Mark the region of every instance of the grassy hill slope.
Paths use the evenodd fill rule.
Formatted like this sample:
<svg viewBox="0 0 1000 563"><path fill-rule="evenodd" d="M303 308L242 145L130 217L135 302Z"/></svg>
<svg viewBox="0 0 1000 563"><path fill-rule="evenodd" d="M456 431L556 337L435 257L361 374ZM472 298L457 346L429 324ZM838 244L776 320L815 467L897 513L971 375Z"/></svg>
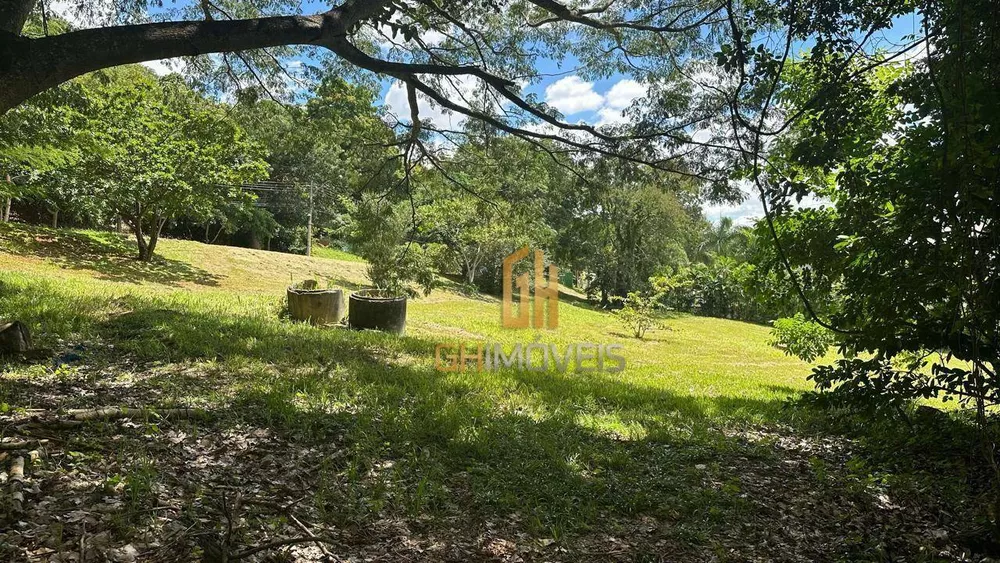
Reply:
<svg viewBox="0 0 1000 563"><path fill-rule="evenodd" d="M446 288L410 302L407 334L422 345L459 342L500 342L508 347L519 342L526 345L538 337L561 346L575 342L624 343L628 369L614 379L651 389L668 390L713 413L732 414L736 411L759 415L742 403L770 403L810 386L805 380L809 366L765 344L768 328L736 321L680 315L666 321L667 329L651 333L644 342L630 337L611 314L571 300L562 301L558 331L510 331L499 326L499 301L489 296L468 297ZM181 308L214 312L222 305L231 316L248 317L279 330L303 330L277 319L285 287L293 280L312 278L351 290L365 284L364 263L357 260L336 260L167 239L158 246L159 259L148 265L132 260L130 240L111 233L3 226L0 231L0 269L25 275L9 279L55 281L64 299L88 299L94 317L113 315L117 310L101 311L102 303L126 296L141 296L161 303L164 309ZM423 368L433 366L432 353L412 360ZM42 338L53 332L40 324L35 327ZM5 315L18 317L17 311L7 309Z"/></svg>

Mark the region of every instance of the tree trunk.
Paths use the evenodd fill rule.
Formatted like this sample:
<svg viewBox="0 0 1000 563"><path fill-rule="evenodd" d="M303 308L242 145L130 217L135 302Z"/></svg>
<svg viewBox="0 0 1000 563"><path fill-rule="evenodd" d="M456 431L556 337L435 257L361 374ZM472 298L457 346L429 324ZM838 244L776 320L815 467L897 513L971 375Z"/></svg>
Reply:
<svg viewBox="0 0 1000 563"><path fill-rule="evenodd" d="M138 259L142 261L148 261L147 243L141 230L141 228L135 229L134 227L133 231L136 238L138 249Z"/></svg>
<svg viewBox="0 0 1000 563"><path fill-rule="evenodd" d="M60 210L56 209L52 211L52 226L53 230L58 228L58 223L59 211Z"/></svg>
<svg viewBox="0 0 1000 563"><path fill-rule="evenodd" d="M162 229L166 222L166 218L155 217L154 221L154 225L152 230L149 235L148 241L144 242L144 246L140 244L140 260L147 262L151 261Z"/></svg>
<svg viewBox="0 0 1000 563"><path fill-rule="evenodd" d="M0 3L0 32L19 34L28 18L37 0L6 0Z"/></svg>
<svg viewBox="0 0 1000 563"><path fill-rule="evenodd" d="M123 218L126 224L128 225L136 239L138 250L138 259L142 261L148 260L148 246L143 229L142 220L141 216L133 218Z"/></svg>

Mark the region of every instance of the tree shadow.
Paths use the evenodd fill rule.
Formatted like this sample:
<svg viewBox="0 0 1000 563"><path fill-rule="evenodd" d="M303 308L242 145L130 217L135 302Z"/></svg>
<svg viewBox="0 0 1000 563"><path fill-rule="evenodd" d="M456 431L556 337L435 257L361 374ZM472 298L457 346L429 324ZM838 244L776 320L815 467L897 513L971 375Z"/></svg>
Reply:
<svg viewBox="0 0 1000 563"><path fill-rule="evenodd" d="M216 287L221 277L184 262L156 256L148 263L135 258L136 248L121 234L107 232L71 231L32 226L1 224L0 229L0 249L14 254L43 257L64 268L92 271L98 278L136 284L151 282L172 286L188 283Z"/></svg>
<svg viewBox="0 0 1000 563"><path fill-rule="evenodd" d="M907 545L895 530L911 517L918 522L929 510L907 506L888 515L879 509L876 493L820 482L812 469L814 463L827 463L832 474L845 472L838 452L802 446L803 439L778 432L740 434L740 422L726 423L728 413L748 419L759 414L776 421L784 402L741 397L695 397L637 385L609 375L509 372L503 376L521 394L530 396L536 408L499 408L494 399L480 395L475 373L462 378L445 377L428 369L378 364L347 363L346 388L362 391L348 410L303 407L300 395L324 389L325 372L310 373L238 396L232 408L296 440L310 434L320 442L333 436L346 436L351 455L323 469L328 480L349 471L371 476L391 466L391 478L342 482L343 492L323 498L331 510L340 509L354 495L400 503L400 512L414 502L422 503L431 518L454 516L445 506L458 506L463 524L479 529L498 519L513 518L521 528L542 537L584 536L597 530L615 530L651 518L657 524L632 531L629 561L663 553L664 542L675 549L727 551L743 559L772 559L775 544L808 560L851 559L869 546L889 546L894 553L918 553L920 545Z"/></svg>
<svg viewBox="0 0 1000 563"><path fill-rule="evenodd" d="M639 343L669 342L671 340L667 336L671 329L667 328L652 330L647 331L642 338L637 338L634 334L612 330L607 333L612 336L625 339L629 341L635 341Z"/></svg>
<svg viewBox="0 0 1000 563"><path fill-rule="evenodd" d="M7 287L0 312L28 297L46 302L45 313L72 319L74 330L105 346L83 356L83 364L95 364L61 389L44 380L21 378L3 381L0 400L15 406L72 407L118 404L133 406L198 401L218 410L219 424L234 431L261 427L287 441L302 444L339 443L344 453L317 468L308 487L316 507L342 522L363 526L385 518L416 519L446 528L458 521L470 535L496 521L546 538L581 537L597 530L628 534L632 561L664 553L663 545L702 553L733 552L741 559L769 560L775 545L806 560L850 559L868 546L890 546L893 553L914 554L919 547L895 532L909 522L928 518L929 507L903 501L894 509L881 508L876 491L844 486L846 470L840 451L803 445L808 440L757 423L790 424L782 400L732 396L696 396L634 382L617 375L514 371L444 374L431 368L435 343L425 339L315 327L278 320L259 312L241 314L146 296L124 296L113 305L119 314L99 314L49 286ZM121 363L134 380L128 387L106 380ZM834 477L819 480L813 467L825 463ZM43 391L58 397L38 398Z"/></svg>

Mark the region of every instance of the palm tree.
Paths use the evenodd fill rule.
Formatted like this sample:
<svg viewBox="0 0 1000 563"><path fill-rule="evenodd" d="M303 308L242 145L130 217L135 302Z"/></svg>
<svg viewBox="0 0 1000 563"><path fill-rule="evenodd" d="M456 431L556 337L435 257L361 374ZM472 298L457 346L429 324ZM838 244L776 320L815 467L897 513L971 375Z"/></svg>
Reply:
<svg viewBox="0 0 1000 563"><path fill-rule="evenodd" d="M722 217L717 224L710 228L705 242L705 246L719 256L728 256L735 250L734 246L741 236L741 229L736 228L732 218L728 217Z"/></svg>

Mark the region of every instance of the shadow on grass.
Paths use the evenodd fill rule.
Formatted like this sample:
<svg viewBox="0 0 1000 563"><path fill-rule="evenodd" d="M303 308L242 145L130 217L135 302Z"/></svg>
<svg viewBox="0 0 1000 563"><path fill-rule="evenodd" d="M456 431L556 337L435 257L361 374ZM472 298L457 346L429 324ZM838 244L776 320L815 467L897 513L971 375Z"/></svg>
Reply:
<svg viewBox="0 0 1000 563"><path fill-rule="evenodd" d="M203 301L127 295L110 305L120 313L109 315L95 302L85 302L49 284L20 282L5 284L0 299L0 316L15 314L28 322L114 345L113 351L88 358L106 375L124 361L141 381L129 387L99 386L100 381L76 381L67 386L64 405L80 400L145 406L176 397L214 402L222 424L262 426L292 442L310 444L338 442L344 451L318 468L309 489L318 508L335 523L368 524L384 518L412 518L474 526L499 519L543 537L558 538L652 517L658 524L633 530L637 559L658 554L657 540L695 550L737 551L742 559L768 558L767 545L777 545L808 560L849 558L868 546L899 546L897 553L916 549L883 523L873 495L863 489L829 486L809 469L824 452L776 448L771 441L747 439L739 430L757 420L784 422L783 401L729 396L694 396L634 383L615 375L517 372L442 374L431 369L434 343L423 339L313 327L281 321L264 308L241 311ZM18 377L3 383L0 400L15 406L33 405L44 384ZM45 324L48 315L63 319L66 324ZM196 369L161 369L172 364ZM897 518L917 517L904 511Z"/></svg>
<svg viewBox="0 0 1000 563"><path fill-rule="evenodd" d="M439 288L449 290L458 293L467 298L482 302L492 302L500 299L499 295L495 296L479 290L473 285L468 284L464 277L458 274L440 273Z"/></svg>
<svg viewBox="0 0 1000 563"><path fill-rule="evenodd" d="M99 278L136 284L151 282L175 286L185 282L209 286L217 286L219 278L207 271L184 262L156 256L148 263L136 259L136 247L123 235L117 233L91 232L78 232L40 227L9 224L0 224L0 249L16 254L43 257L65 268L94 271Z"/></svg>

